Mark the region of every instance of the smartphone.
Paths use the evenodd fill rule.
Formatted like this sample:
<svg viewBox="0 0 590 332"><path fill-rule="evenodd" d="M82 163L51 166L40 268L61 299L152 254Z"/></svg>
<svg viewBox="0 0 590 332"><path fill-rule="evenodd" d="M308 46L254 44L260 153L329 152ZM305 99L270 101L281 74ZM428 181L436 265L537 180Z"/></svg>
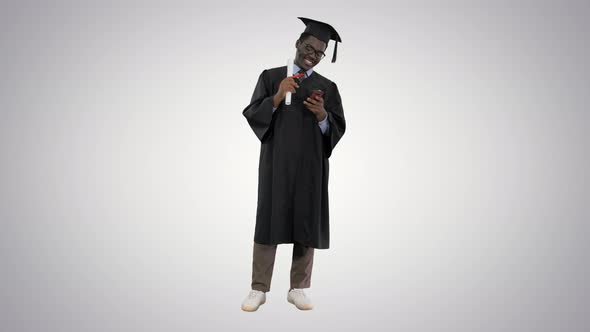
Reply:
<svg viewBox="0 0 590 332"><path fill-rule="evenodd" d="M315 89L317 90L312 90L311 98L314 99L316 99L316 95L318 97L323 97L324 93L324 91L323 90Z"/></svg>

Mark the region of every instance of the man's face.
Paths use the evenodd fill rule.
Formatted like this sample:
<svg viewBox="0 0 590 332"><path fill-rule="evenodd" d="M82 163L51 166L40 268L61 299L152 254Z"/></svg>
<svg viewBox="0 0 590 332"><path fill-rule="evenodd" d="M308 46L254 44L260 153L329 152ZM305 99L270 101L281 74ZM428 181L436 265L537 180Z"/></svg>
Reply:
<svg viewBox="0 0 590 332"><path fill-rule="evenodd" d="M297 40L296 45L296 49L295 64L306 71L318 64L321 60L320 52L322 53L326 50L327 44L313 36L309 36L302 41Z"/></svg>

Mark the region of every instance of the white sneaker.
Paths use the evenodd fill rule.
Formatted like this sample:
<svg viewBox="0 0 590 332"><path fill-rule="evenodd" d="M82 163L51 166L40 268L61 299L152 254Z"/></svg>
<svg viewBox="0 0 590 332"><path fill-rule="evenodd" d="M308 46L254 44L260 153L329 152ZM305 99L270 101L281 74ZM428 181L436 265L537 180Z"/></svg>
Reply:
<svg viewBox="0 0 590 332"><path fill-rule="evenodd" d="M295 305L298 309L303 310L310 310L314 308L310 298L304 293L303 289L299 289L295 288L288 292L288 296L287 298L288 302L289 302Z"/></svg>
<svg viewBox="0 0 590 332"><path fill-rule="evenodd" d="M241 308L242 310L252 312L252 311L256 311L259 307L261 305L265 303L266 299L266 297L265 292L260 291L256 290L251 290L247 297L246 297L242 303Z"/></svg>

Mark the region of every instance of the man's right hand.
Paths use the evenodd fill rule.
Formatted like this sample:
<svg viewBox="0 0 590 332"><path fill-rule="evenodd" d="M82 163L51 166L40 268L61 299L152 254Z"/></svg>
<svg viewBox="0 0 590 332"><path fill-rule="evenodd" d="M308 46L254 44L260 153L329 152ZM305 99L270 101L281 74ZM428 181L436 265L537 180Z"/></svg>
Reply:
<svg viewBox="0 0 590 332"><path fill-rule="evenodd" d="M274 106L276 109L285 98L287 92L296 93L296 88L299 88L299 86L292 77L286 77L286 78L282 80L279 86L279 88L277 92L273 98Z"/></svg>

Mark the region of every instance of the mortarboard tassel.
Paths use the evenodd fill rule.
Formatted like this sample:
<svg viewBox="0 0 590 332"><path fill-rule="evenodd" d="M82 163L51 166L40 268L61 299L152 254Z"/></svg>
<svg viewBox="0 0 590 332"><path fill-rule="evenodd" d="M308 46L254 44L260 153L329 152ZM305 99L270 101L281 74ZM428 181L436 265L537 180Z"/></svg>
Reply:
<svg viewBox="0 0 590 332"><path fill-rule="evenodd" d="M333 53L333 57L331 62L334 63L336 60L337 49L338 41L335 41L334 51Z"/></svg>

